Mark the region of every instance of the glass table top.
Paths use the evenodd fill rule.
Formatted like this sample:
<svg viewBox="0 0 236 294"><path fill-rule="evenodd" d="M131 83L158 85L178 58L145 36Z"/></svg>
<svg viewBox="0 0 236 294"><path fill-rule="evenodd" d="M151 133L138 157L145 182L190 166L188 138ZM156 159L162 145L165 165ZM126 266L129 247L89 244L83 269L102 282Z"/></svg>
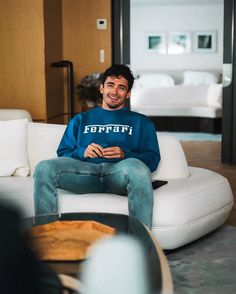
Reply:
<svg viewBox="0 0 236 294"><path fill-rule="evenodd" d="M131 236L139 241L144 249L145 257L147 266L149 281L150 289L149 293L161 293L162 283L162 276L159 257L154 243L150 232L137 218L125 215L120 214L106 213L63 213L59 214L55 214L45 215L34 217L24 219L24 231L34 226L45 224L57 221L63 221L90 220L98 222L116 228L116 234L123 234ZM49 263L56 272L61 273L69 274L73 275L78 274L79 270L78 266L82 261L72 262L57 262L59 261L52 262L50 261Z"/></svg>

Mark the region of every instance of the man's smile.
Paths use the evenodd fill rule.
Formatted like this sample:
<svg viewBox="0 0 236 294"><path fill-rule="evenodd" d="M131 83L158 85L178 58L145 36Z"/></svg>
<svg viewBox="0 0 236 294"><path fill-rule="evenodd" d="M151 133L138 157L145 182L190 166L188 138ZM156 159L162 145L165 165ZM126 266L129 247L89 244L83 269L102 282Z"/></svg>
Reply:
<svg viewBox="0 0 236 294"><path fill-rule="evenodd" d="M119 99L120 97L109 95L108 94L108 98L114 101L120 100Z"/></svg>

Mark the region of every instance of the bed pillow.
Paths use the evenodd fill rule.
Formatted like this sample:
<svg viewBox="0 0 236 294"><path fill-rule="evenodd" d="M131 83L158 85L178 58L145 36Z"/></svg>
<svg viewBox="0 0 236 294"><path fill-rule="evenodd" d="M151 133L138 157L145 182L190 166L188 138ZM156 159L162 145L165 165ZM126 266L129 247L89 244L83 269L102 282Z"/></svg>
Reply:
<svg viewBox="0 0 236 294"><path fill-rule="evenodd" d="M206 85L219 82L218 81L217 76L214 74L209 72L191 71L185 71L183 74L183 84L186 85Z"/></svg>
<svg viewBox="0 0 236 294"><path fill-rule="evenodd" d="M0 121L0 155L0 177L16 175L17 176L28 176L29 172L29 168L27 150L27 123L28 123L27 119L19 119L17 120Z"/></svg>
<svg viewBox="0 0 236 294"><path fill-rule="evenodd" d="M165 87L174 86L174 81L172 77L168 75L164 74L156 74L152 73L154 74L146 74L142 75L136 80L135 81L135 87L138 88L154 88Z"/></svg>

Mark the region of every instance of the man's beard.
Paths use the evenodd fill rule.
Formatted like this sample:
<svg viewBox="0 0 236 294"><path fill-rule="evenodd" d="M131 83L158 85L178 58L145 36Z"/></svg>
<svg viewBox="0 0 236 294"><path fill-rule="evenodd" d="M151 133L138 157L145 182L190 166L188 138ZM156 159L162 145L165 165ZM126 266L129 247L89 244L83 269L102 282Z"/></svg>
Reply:
<svg viewBox="0 0 236 294"><path fill-rule="evenodd" d="M111 104L107 104L109 108L114 109L119 108L122 104L113 105Z"/></svg>
<svg viewBox="0 0 236 294"><path fill-rule="evenodd" d="M108 102L105 102L109 108L114 110L115 109L119 108L124 107L125 103L124 101L121 102L117 104L113 104Z"/></svg>

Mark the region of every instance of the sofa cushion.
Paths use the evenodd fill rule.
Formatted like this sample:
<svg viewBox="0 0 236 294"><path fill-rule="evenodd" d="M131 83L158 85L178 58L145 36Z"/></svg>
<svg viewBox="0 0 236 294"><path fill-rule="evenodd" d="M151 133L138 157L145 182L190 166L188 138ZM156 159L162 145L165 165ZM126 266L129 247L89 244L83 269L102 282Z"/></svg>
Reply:
<svg viewBox="0 0 236 294"><path fill-rule="evenodd" d="M17 177L13 176L11 177L1 177L0 180L0 201L6 205L18 208L18 209L21 213L23 217L28 217L33 216L35 215L34 210L33 189L34 183L33 177L27 176L29 177Z"/></svg>
<svg viewBox="0 0 236 294"><path fill-rule="evenodd" d="M66 125L61 125L41 123L28 123L28 149L30 169L30 174L33 175L35 166L42 160L58 157L56 151L66 127Z"/></svg>
<svg viewBox="0 0 236 294"><path fill-rule="evenodd" d="M0 152L0 176L10 176L14 175L19 176L27 176L29 173L29 167L27 149L27 119L18 119L16 120L0 121L0 147L1 145Z"/></svg>
<svg viewBox="0 0 236 294"><path fill-rule="evenodd" d="M152 180L163 180L176 179L185 178L189 176L189 171L186 159L181 145L179 141L174 137L163 134L157 133L158 138L161 157L161 160L157 169L157 170L152 173Z"/></svg>

